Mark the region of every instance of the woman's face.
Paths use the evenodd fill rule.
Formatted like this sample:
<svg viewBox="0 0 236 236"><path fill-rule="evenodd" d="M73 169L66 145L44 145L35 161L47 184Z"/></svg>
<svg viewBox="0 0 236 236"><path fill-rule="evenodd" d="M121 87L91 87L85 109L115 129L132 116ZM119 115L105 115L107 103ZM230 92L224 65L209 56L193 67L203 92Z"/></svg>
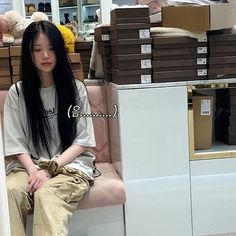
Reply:
<svg viewBox="0 0 236 236"><path fill-rule="evenodd" d="M56 56L53 48L49 41L47 36L45 34L41 33L40 32L38 36L35 40L33 46L32 58L35 66L38 70L39 74L51 74L56 65Z"/></svg>

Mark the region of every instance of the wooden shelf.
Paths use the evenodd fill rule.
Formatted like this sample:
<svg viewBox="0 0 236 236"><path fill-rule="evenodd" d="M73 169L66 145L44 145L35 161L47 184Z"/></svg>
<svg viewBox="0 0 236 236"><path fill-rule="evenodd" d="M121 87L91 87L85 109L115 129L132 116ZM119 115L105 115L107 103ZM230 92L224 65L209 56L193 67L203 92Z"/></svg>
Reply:
<svg viewBox="0 0 236 236"><path fill-rule="evenodd" d="M208 159L227 158L235 158L236 156L236 145L228 145L217 141L213 141L212 147L210 149L202 150L195 150L190 156L190 160L199 160Z"/></svg>

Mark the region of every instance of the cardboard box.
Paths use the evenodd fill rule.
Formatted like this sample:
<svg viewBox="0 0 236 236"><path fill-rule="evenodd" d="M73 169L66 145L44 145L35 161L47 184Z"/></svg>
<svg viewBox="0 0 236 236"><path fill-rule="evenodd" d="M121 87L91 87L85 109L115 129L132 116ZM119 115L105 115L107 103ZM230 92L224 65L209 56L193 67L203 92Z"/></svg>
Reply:
<svg viewBox="0 0 236 236"><path fill-rule="evenodd" d="M1 48L0 49L0 58L8 58L9 56L9 48L7 47L3 47Z"/></svg>
<svg viewBox="0 0 236 236"><path fill-rule="evenodd" d="M195 149L207 149L211 148L212 142L212 136L213 116L213 108L214 104L213 103L214 101L213 96L206 95L200 94L198 94L193 96L192 100L193 106L193 113L194 133L194 143Z"/></svg>
<svg viewBox="0 0 236 236"><path fill-rule="evenodd" d="M80 53L68 53L68 55L70 63L77 63L81 62L81 58Z"/></svg>
<svg viewBox="0 0 236 236"><path fill-rule="evenodd" d="M0 76L10 76L11 75L10 72L10 67L0 67Z"/></svg>
<svg viewBox="0 0 236 236"><path fill-rule="evenodd" d="M9 89L9 88L11 85L11 77L9 76L0 76L0 90L2 90Z"/></svg>
<svg viewBox="0 0 236 236"><path fill-rule="evenodd" d="M10 63L9 58L0 58L0 67L6 67L10 66Z"/></svg>
<svg viewBox="0 0 236 236"><path fill-rule="evenodd" d="M169 27L182 28L190 31L197 32L203 32L211 30L217 30L221 29L232 28L236 23L236 3L218 3L220 4L202 5L195 5L173 6L166 6L161 8L162 14L162 25L165 27Z"/></svg>
<svg viewBox="0 0 236 236"><path fill-rule="evenodd" d="M12 60L10 60L11 62L12 67L14 65L15 66L19 66L21 63L21 57L19 56L14 56L9 58Z"/></svg>
<svg viewBox="0 0 236 236"><path fill-rule="evenodd" d="M21 46L10 46L10 56L21 56Z"/></svg>

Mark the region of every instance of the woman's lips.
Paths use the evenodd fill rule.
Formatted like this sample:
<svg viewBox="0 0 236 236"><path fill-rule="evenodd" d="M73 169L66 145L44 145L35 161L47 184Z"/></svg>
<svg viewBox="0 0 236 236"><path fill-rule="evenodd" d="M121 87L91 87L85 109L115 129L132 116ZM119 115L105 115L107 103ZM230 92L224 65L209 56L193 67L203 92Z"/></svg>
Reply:
<svg viewBox="0 0 236 236"><path fill-rule="evenodd" d="M41 63L41 65L45 66L49 66L53 63L47 62L43 62L45 63Z"/></svg>

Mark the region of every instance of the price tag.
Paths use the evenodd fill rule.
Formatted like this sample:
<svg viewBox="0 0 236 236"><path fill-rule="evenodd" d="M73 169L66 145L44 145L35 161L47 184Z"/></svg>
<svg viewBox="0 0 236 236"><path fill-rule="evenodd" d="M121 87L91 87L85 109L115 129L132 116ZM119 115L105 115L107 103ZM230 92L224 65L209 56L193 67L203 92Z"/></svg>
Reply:
<svg viewBox="0 0 236 236"><path fill-rule="evenodd" d="M141 82L142 84L147 83L151 83L152 82L152 78L150 74L146 75L141 75Z"/></svg>
<svg viewBox="0 0 236 236"><path fill-rule="evenodd" d="M197 53L200 54L207 53L207 47L198 47L197 49Z"/></svg>
<svg viewBox="0 0 236 236"><path fill-rule="evenodd" d="M197 75L200 76L206 76L207 74L207 69L198 69L197 71Z"/></svg>
<svg viewBox="0 0 236 236"><path fill-rule="evenodd" d="M201 102L201 115L208 116L206 115L211 115L211 100L209 99L202 99Z"/></svg>
<svg viewBox="0 0 236 236"><path fill-rule="evenodd" d="M102 34L102 41L109 41L109 35L107 34Z"/></svg>
<svg viewBox="0 0 236 236"><path fill-rule="evenodd" d="M145 38L150 38L150 30L148 29L140 29L139 32L139 37L140 39Z"/></svg>
<svg viewBox="0 0 236 236"><path fill-rule="evenodd" d="M146 44L148 45L141 45L141 54L148 54L152 53L152 48L151 44Z"/></svg>
<svg viewBox="0 0 236 236"><path fill-rule="evenodd" d="M143 69L152 68L151 59L144 59L146 60L141 60L141 69Z"/></svg>
<svg viewBox="0 0 236 236"><path fill-rule="evenodd" d="M205 58L197 58L197 65L203 65L207 64L207 59Z"/></svg>

